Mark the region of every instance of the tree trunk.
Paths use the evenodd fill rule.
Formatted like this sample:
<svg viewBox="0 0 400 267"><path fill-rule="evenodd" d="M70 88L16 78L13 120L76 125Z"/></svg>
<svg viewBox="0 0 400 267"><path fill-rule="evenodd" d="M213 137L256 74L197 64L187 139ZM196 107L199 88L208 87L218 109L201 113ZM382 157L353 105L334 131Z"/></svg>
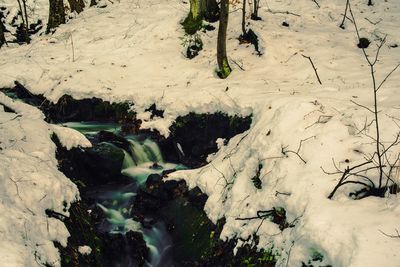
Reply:
<svg viewBox="0 0 400 267"><path fill-rule="evenodd" d="M209 22L214 22L218 21L219 17L219 12L220 12L218 4L216 0L201 0L204 2L202 6L203 8L204 19Z"/></svg>
<svg viewBox="0 0 400 267"><path fill-rule="evenodd" d="M65 11L64 7L63 0L49 0L49 18L46 33L50 33L53 30L60 25L65 23Z"/></svg>
<svg viewBox="0 0 400 267"><path fill-rule="evenodd" d="M190 10L188 15L182 23L182 25L186 33L192 35L196 33L200 28L201 30L203 18L202 7L203 0L190 0Z"/></svg>
<svg viewBox="0 0 400 267"><path fill-rule="evenodd" d="M258 20L262 19L258 16L259 4L259 0L253 0L253 10L251 15L251 19L254 20Z"/></svg>
<svg viewBox="0 0 400 267"><path fill-rule="evenodd" d="M5 44L7 44L4 34L4 27L3 23L1 19L3 18L0 15L0 48Z"/></svg>
<svg viewBox="0 0 400 267"><path fill-rule="evenodd" d="M182 23L186 33L192 35L202 28L203 24L203 19L210 22L214 22L218 20L219 16L219 8L216 0L190 0L190 10L188 15Z"/></svg>
<svg viewBox="0 0 400 267"><path fill-rule="evenodd" d="M78 14L82 12L84 9L85 5L83 1L84 0L68 0L70 7L71 12L77 12Z"/></svg>
<svg viewBox="0 0 400 267"><path fill-rule="evenodd" d="M218 72L219 77L223 79L227 78L231 72L231 69L228 62L226 48L226 40L228 23L229 15L229 0L221 0L220 19L218 32L217 49L217 59L219 71Z"/></svg>
<svg viewBox="0 0 400 267"><path fill-rule="evenodd" d="M244 37L246 34L246 29L245 25L246 21L245 22L246 18L246 0L243 0L242 13L242 33Z"/></svg>
<svg viewBox="0 0 400 267"><path fill-rule="evenodd" d="M17 29L17 38L18 42L25 42L29 44L30 42L28 27L29 27L27 14L26 13L26 0L22 0L23 4L24 5L22 5L20 0L18 0L19 10L20 10L20 14L22 21L22 25L18 28Z"/></svg>

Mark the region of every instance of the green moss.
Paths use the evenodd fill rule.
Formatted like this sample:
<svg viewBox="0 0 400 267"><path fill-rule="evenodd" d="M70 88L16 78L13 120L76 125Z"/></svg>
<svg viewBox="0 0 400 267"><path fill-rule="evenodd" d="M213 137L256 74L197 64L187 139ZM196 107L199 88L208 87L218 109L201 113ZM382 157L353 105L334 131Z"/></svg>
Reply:
<svg viewBox="0 0 400 267"><path fill-rule="evenodd" d="M64 224L65 223L69 232L71 235L68 239L68 247L62 247L59 243L55 243L59 250L61 255L61 267L89 267L93 266L100 267L104 267L104 260L102 255L104 252L104 246L101 240L97 235L95 231L92 227L93 223L87 210L89 208L81 202L74 202L69 210L70 214L70 217L65 218ZM83 244L87 245L92 248L92 253L84 257L78 253L78 247Z"/></svg>
<svg viewBox="0 0 400 267"><path fill-rule="evenodd" d="M274 253L272 248L268 250L262 250L256 253L252 256L250 256L242 260L242 265L248 267L264 267L275 266L276 261L279 256L277 253Z"/></svg>
<svg viewBox="0 0 400 267"><path fill-rule="evenodd" d="M173 232L173 237L175 241L175 250L180 252L176 257L178 261L194 260L198 260L210 257L213 251L214 245L218 242L218 238L214 231L210 232L210 228L214 227L204 212L200 211L191 205L188 204L186 200L181 197L170 202L163 212L164 216L168 217L172 216L169 219L174 221L175 228Z"/></svg>
<svg viewBox="0 0 400 267"><path fill-rule="evenodd" d="M189 14L181 24L187 34L192 35L202 28L203 23L203 19L200 17L194 18L192 14L190 12Z"/></svg>
<svg viewBox="0 0 400 267"><path fill-rule="evenodd" d="M199 0L190 0L190 11L188 15L182 23L181 23L186 33L191 35L196 33L196 32L202 28L203 20L203 15L201 11L201 7L200 6L201 4Z"/></svg>
<svg viewBox="0 0 400 267"><path fill-rule="evenodd" d="M232 70L231 69L227 60L228 59L224 59L222 65L222 66L218 71L217 73L220 78L223 79L227 78L230 74Z"/></svg>

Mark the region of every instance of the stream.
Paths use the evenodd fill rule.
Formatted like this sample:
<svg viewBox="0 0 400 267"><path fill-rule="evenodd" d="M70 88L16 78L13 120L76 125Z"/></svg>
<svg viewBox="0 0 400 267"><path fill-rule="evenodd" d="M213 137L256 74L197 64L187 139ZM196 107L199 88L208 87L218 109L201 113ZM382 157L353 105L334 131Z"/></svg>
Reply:
<svg viewBox="0 0 400 267"><path fill-rule="evenodd" d="M164 223L158 222L150 226L143 227L140 222L135 221L131 217L131 207L139 187L146 182L147 177L151 174L161 174L164 170L179 169L185 169L183 165L165 162L158 146L155 142L143 136L128 135L124 136L129 142L129 150L124 150L124 159L121 173L130 178L132 182L126 185L112 186L106 186L99 188L95 188L86 193L86 196L95 200L98 207L101 208L106 216L106 220L102 221L98 231L124 235L130 231L135 231L142 232L144 239L149 250L149 261L145 263L145 267L170 267L174 266L172 253L171 250L173 243ZM80 122L62 123L62 125L79 131L89 137L96 134L100 131L106 131L118 133L120 129L120 125L112 123ZM113 267L137 267L136 261L130 257L128 249L122 258L113 260ZM150 221L151 217L146 219Z"/></svg>

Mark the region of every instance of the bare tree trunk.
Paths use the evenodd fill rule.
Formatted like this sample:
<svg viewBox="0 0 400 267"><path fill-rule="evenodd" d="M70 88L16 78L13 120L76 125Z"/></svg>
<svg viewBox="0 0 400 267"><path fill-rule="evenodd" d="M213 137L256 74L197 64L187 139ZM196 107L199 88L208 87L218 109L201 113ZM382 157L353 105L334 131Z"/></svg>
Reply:
<svg viewBox="0 0 400 267"><path fill-rule="evenodd" d="M203 19L210 22L214 22L218 20L219 16L219 8L216 0L190 0L190 10L188 15L182 23L186 33L191 35L195 33L202 28L203 24Z"/></svg>
<svg viewBox="0 0 400 267"><path fill-rule="evenodd" d="M259 4L259 0L253 0L253 10L251 15L251 19L254 20L258 20L262 19L258 16Z"/></svg>
<svg viewBox="0 0 400 267"><path fill-rule="evenodd" d="M64 7L63 0L49 0L49 18L46 33L50 33L53 30L60 25L65 23L65 11Z"/></svg>
<svg viewBox="0 0 400 267"><path fill-rule="evenodd" d="M216 0L202 0L203 2L203 6L202 4L203 9L204 19L209 22L214 22L218 21L219 17L219 12L220 12L218 4Z"/></svg>
<svg viewBox="0 0 400 267"><path fill-rule="evenodd" d="M244 37L246 34L246 29L245 25L246 21L245 22L246 18L246 0L243 0L242 13L242 32Z"/></svg>
<svg viewBox="0 0 400 267"><path fill-rule="evenodd" d="M22 0L23 4L24 5L22 5L20 0L18 0L19 10L20 8L20 13L22 21L22 28L19 37L20 35L19 41L30 43L30 41L28 29L28 18L26 12L26 0Z"/></svg>
<svg viewBox="0 0 400 267"><path fill-rule="evenodd" d="M4 27L1 16L0 17L0 47L1 49L2 45L7 44L4 34L4 30L3 29Z"/></svg>
<svg viewBox="0 0 400 267"><path fill-rule="evenodd" d="M27 0L22 0L23 4L23 6L25 17L25 23L26 31L28 34L29 28L29 24L27 12L26 3Z"/></svg>
<svg viewBox="0 0 400 267"><path fill-rule="evenodd" d="M78 14L82 12L84 9L85 5L83 1L84 0L68 0L70 6L71 12L77 12Z"/></svg>
<svg viewBox="0 0 400 267"><path fill-rule="evenodd" d="M372 0L369 0L368 2L368 6L372 6L373 5Z"/></svg>
<svg viewBox="0 0 400 267"><path fill-rule="evenodd" d="M231 69L228 62L226 48L226 40L228 23L229 15L229 0L221 0L220 19L218 32L217 49L217 61L219 70L218 73L219 77L223 79L227 78L231 72Z"/></svg>
<svg viewBox="0 0 400 267"><path fill-rule="evenodd" d="M182 23L184 29L186 33L192 35L196 33L202 26L203 17L202 8L202 4L204 0L190 0L190 10L188 15Z"/></svg>

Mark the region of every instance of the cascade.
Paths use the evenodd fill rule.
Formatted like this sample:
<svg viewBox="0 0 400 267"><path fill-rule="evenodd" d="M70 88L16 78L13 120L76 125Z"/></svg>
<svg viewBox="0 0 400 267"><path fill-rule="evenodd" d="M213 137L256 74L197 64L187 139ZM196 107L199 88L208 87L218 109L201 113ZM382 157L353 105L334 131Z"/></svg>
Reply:
<svg viewBox="0 0 400 267"><path fill-rule="evenodd" d="M157 223L150 228L143 228L139 222L133 220L130 216L130 208L139 186L144 183L150 174L161 174L164 170L173 169L183 169L184 166L176 164L164 162L160 149L156 143L149 139L141 141L135 135L127 138L130 144L129 151L123 150L124 154L124 158L121 173L133 179L131 184L118 188L98 190L91 196L97 201L96 205L103 211L106 216L106 221L100 226L102 231L124 234L129 231L139 231L143 233L144 239L149 250L150 258L148 263L147 261L145 267L173 267L173 262L171 254L172 242L164 224L160 222ZM117 128L113 125L107 124L108 125L89 123L68 123L64 125L90 135L96 134L100 130L107 130L109 126L111 131L115 132ZM122 259L116 259L115 264L111 267L137 267L127 251Z"/></svg>

